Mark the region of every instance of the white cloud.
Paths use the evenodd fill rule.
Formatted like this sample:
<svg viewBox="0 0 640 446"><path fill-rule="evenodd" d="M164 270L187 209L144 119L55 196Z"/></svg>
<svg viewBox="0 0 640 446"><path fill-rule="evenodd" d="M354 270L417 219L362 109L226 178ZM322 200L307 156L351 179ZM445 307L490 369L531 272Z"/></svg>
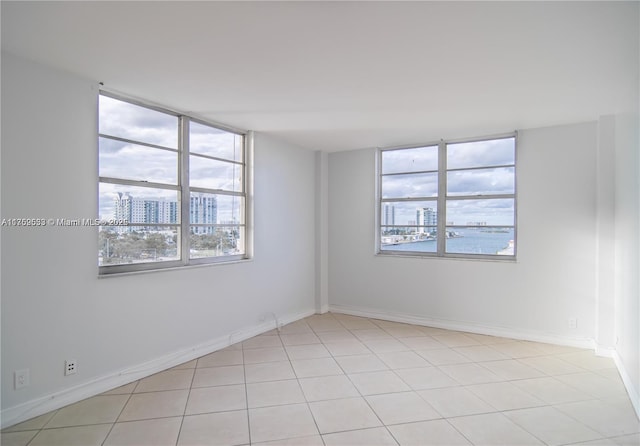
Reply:
<svg viewBox="0 0 640 446"><path fill-rule="evenodd" d="M99 118L99 132L105 134L162 146L177 149L178 145L178 117L114 99L101 95L99 105L100 109Z"/></svg>
<svg viewBox="0 0 640 446"><path fill-rule="evenodd" d="M178 152L118 141L108 138L99 138L99 175L112 178L151 182L172 185L178 185ZM99 133L177 149L178 145L178 117L124 102L100 95ZM223 162L195 156L190 156L190 186L237 191L242 190L242 167L237 164ZM242 136L191 121L190 142L193 152L238 161L242 161ZM100 183L99 192L99 215L103 218L112 218L114 214L114 201L118 192L129 193L138 199L179 201L178 192L171 190ZM240 221L243 198L217 195L218 221Z"/></svg>
<svg viewBox="0 0 640 446"><path fill-rule="evenodd" d="M447 168L452 169L464 169L473 168L473 170L456 170L447 172L447 195L451 197L466 195L512 194L515 190L515 167L482 168L486 166L507 165L515 163L515 138L452 144L447 144ZM431 198L445 192L438 190L438 173L424 173L424 171L437 170L438 164L438 148L434 146L411 149L382 151L382 164L383 174L381 178L382 199ZM448 199L446 209L446 215L438 216L457 225L464 225L470 222L485 222L489 225L514 225L514 199L496 199L456 200ZM386 203L395 207L395 225L403 225L416 221L416 209L426 207L437 208L436 201L425 200L404 202L399 201Z"/></svg>

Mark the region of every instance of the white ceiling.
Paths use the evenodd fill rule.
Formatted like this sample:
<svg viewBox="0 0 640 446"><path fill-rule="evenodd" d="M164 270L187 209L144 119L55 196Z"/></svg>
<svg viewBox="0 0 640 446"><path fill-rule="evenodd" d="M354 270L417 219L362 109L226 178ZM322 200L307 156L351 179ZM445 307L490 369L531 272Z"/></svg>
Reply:
<svg viewBox="0 0 640 446"><path fill-rule="evenodd" d="M442 138L458 138L506 132L519 129L596 119L600 115L624 111L638 105L638 3L400 2L1 2L3 50L106 83L107 88L232 126L270 133L305 148L330 151L426 142Z"/></svg>

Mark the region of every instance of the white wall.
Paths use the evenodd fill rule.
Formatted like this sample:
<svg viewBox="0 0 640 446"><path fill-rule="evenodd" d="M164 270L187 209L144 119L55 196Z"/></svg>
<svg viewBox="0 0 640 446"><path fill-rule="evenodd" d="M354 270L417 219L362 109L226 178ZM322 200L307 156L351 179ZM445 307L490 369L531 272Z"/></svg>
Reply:
<svg viewBox="0 0 640 446"><path fill-rule="evenodd" d="M296 318L314 312L315 269L314 246L315 155L258 133L255 137L255 260L242 263L97 279L97 229L88 227L2 228L2 395L3 425L8 424L7 416L24 419L38 415L48 403L42 398L140 365L149 364L214 340L226 339L240 329L266 329L260 318L273 311L280 317ZM3 53L2 58L2 217L96 218L97 211L97 91L94 83ZM31 386L13 390L13 370L30 368ZM79 373L73 376L63 377L64 359L77 359Z"/></svg>
<svg viewBox="0 0 640 446"><path fill-rule="evenodd" d="M598 135L596 197L597 206L596 221L596 312L595 337L596 351L604 355L611 355L615 348L615 220L615 160L616 140L615 135L616 119L615 115L601 116L598 122Z"/></svg>
<svg viewBox="0 0 640 446"><path fill-rule="evenodd" d="M595 190L597 135L597 122L519 131L517 179L518 195L518 259L516 263L502 262L374 256L374 183L374 149L329 154L329 263L330 267L329 282L330 308L339 311L369 312L477 331L583 345L594 337L596 202ZM574 317L579 321L576 329L569 329L568 319Z"/></svg>
<svg viewBox="0 0 640 446"><path fill-rule="evenodd" d="M629 67L629 72L635 74L636 84L629 86L629 97L635 98L635 106L632 111L619 116L615 123L615 254L615 276L614 280L615 298L615 328L617 344L614 356L637 414L640 419L640 193L640 67L637 62L640 57L640 30L635 27L635 52L629 60L636 63Z"/></svg>
<svg viewBox="0 0 640 446"><path fill-rule="evenodd" d="M637 114L625 114L616 118L615 125L615 165L616 169L615 182L615 269L614 285L615 291L615 329L617 342L615 358L637 412L640 418L640 260L639 256L640 238L640 173L638 147L639 142Z"/></svg>

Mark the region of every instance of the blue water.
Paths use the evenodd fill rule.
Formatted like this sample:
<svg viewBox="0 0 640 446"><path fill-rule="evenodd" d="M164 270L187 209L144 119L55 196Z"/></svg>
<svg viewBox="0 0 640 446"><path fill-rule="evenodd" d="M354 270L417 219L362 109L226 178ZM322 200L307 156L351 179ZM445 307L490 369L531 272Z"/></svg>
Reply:
<svg viewBox="0 0 640 446"><path fill-rule="evenodd" d="M475 254L490 254L494 255L508 246L509 241L514 239L514 232L511 228L505 232L486 232L482 230L472 229L459 229L455 231L462 236L446 239L446 249L448 253ZM401 251L432 252L436 253L436 240L427 240L418 242L404 243L396 245L388 245L382 246L382 250Z"/></svg>

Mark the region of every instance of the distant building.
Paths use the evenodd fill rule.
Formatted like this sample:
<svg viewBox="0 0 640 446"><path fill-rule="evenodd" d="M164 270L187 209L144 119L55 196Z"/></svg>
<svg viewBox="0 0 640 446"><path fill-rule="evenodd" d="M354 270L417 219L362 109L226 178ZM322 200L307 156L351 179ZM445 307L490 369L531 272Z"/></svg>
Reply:
<svg viewBox="0 0 640 446"><path fill-rule="evenodd" d="M437 212L432 208L418 208L416 211L416 222L418 227L418 232L420 233L435 232L437 229Z"/></svg>
<svg viewBox="0 0 640 446"><path fill-rule="evenodd" d="M117 227L118 232L129 232L139 230L148 230L155 224L179 224L179 202L162 199L136 198L128 192L118 192L115 197L114 218L120 220L126 220L132 224L149 224L149 226L121 226ZM190 223L195 224L217 224L217 202L215 197L199 194L190 198ZM199 226L193 228L193 233L214 233L216 228Z"/></svg>
<svg viewBox="0 0 640 446"><path fill-rule="evenodd" d="M143 200L144 206L143 213L144 211L143 223L154 223L169 224L178 222L178 205L176 201L156 200Z"/></svg>
<svg viewBox="0 0 640 446"><path fill-rule="evenodd" d="M129 192L124 193L118 192L115 197L115 202L114 217L119 220L126 220L131 224L177 224L179 215L177 202L160 199L134 198ZM150 227L130 226L118 226L118 232L129 232L139 230L148 230Z"/></svg>
<svg viewBox="0 0 640 446"><path fill-rule="evenodd" d="M384 211L383 226L391 226L395 225L395 207L394 205L384 204Z"/></svg>
<svg viewBox="0 0 640 446"><path fill-rule="evenodd" d="M217 224L217 201L215 196L208 196L204 194L197 194L190 197L190 214L191 232L197 234L211 234L215 233L215 227L207 226L192 226L199 224Z"/></svg>
<svg viewBox="0 0 640 446"><path fill-rule="evenodd" d="M475 222L467 222L466 226L487 226L487 222L485 221L479 221Z"/></svg>

